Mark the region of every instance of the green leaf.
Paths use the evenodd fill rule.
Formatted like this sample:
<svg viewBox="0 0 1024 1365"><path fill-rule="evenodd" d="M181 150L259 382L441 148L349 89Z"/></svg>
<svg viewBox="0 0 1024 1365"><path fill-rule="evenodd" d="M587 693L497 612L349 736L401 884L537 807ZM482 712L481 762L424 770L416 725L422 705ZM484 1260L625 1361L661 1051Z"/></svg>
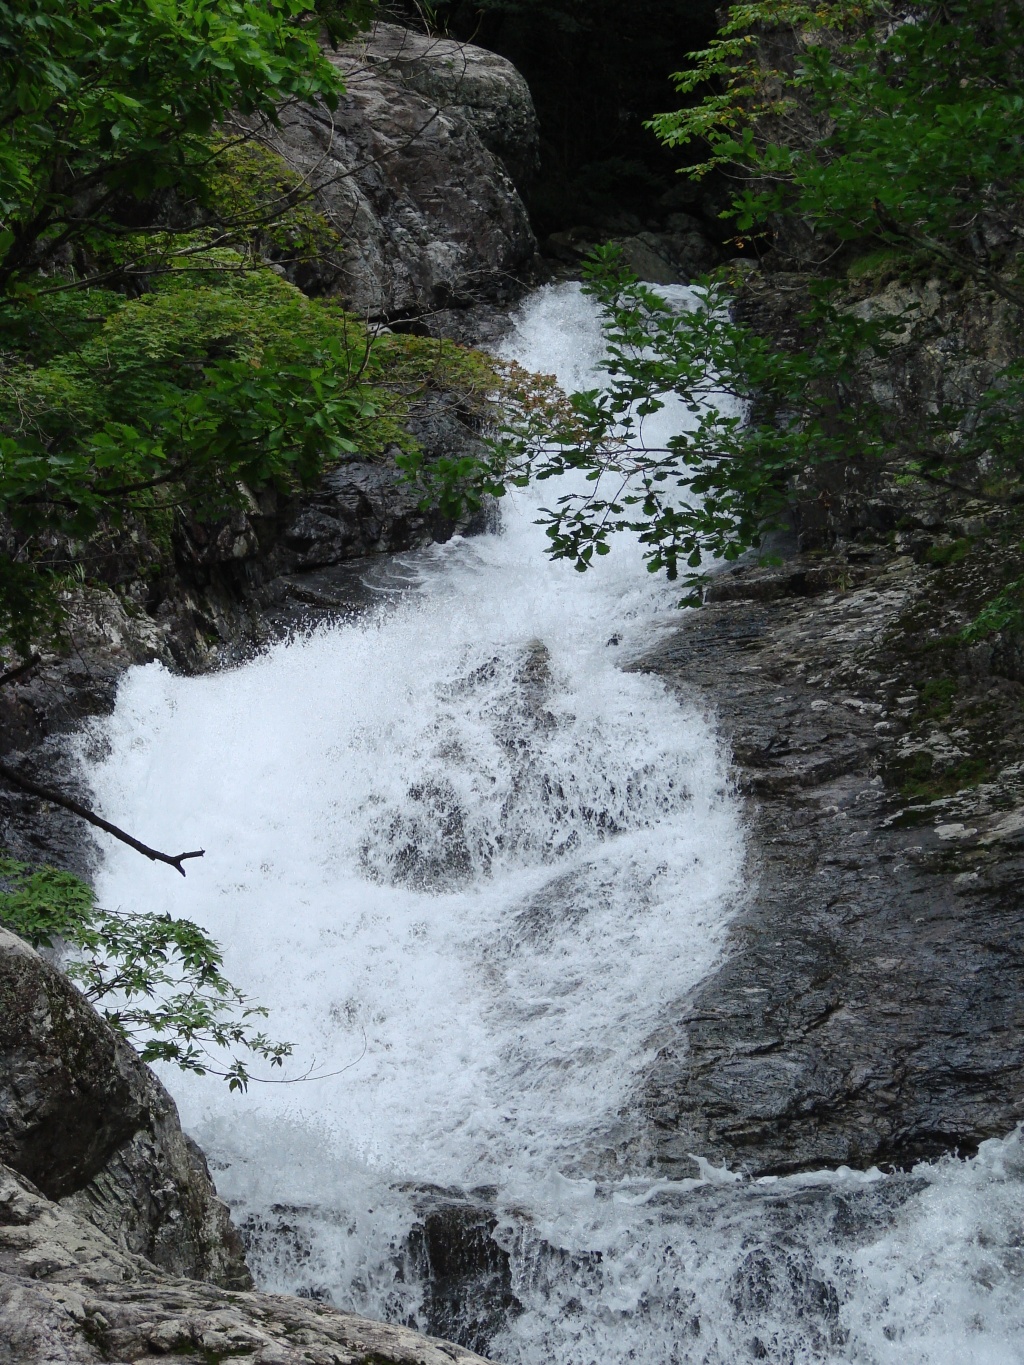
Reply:
<svg viewBox="0 0 1024 1365"><path fill-rule="evenodd" d="M245 1089L251 1078L249 1067L257 1062L279 1067L292 1050L291 1044L272 1042L264 1032L252 1030L249 1020L266 1016L266 1010L254 1004L221 975L223 958L219 947L194 923L155 913L131 915L99 908L92 889L78 877L51 867L36 867L4 856L0 860L0 923L36 947L60 950L66 972L118 1032L137 1045L144 1061L167 1061L201 1075L211 1072L224 1076L231 1089ZM220 1053L242 1049L221 1063Z"/></svg>

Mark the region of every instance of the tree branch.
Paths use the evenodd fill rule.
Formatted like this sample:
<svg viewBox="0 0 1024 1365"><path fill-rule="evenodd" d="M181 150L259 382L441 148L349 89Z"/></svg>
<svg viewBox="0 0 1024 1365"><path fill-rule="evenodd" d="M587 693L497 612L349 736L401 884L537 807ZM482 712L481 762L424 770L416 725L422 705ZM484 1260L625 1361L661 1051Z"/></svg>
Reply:
<svg viewBox="0 0 1024 1365"><path fill-rule="evenodd" d="M876 198L874 202L875 215L884 232L923 248L955 269L960 270L979 281L1001 297L1018 307L1024 307L1024 292L1008 284L991 269L921 231L897 221Z"/></svg>
<svg viewBox="0 0 1024 1365"><path fill-rule="evenodd" d="M41 799L48 801L72 812L98 828L103 830L151 860L160 861L175 868L184 878L186 874L182 865L183 861L203 857L206 850L201 850L170 855L151 848L71 798L41 785L22 775L4 763L0 762L0 776L13 785Z"/></svg>
<svg viewBox="0 0 1024 1365"><path fill-rule="evenodd" d="M0 687L13 681L27 673L41 662L41 655L36 653L20 664L11 668L0 674Z"/></svg>

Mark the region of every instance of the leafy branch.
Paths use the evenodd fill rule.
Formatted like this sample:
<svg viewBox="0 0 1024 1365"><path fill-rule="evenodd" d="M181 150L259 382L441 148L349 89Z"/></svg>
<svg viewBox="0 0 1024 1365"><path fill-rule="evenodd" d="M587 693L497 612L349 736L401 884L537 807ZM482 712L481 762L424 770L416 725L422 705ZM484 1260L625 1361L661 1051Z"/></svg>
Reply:
<svg viewBox="0 0 1024 1365"><path fill-rule="evenodd" d="M675 81L688 106L653 120L652 130L669 146L698 145L703 159L683 172L698 178L713 167L731 176L736 187L728 213L741 237L764 253L767 270L789 269L787 317L774 338L756 326L758 272L746 284L722 274L699 283L691 311L675 309L625 271L613 252L595 252L586 285L603 310L608 353L601 387L533 407L512 404L492 435L489 458L467 466L409 467L427 493L456 502L528 480L574 475L573 485L542 513L552 553L585 570L624 531L639 537L650 569L688 580L692 602L708 559L729 560L754 547L813 489L823 466L930 485L1010 510L1024 498L1024 364L1010 341L1008 358L964 352L951 364L941 317L915 307L915 281L935 277L999 300L1011 330L1024 306L1024 138L1024 8L997 0L921 0L909 6L878 0L759 0L729 7L719 37ZM907 290L881 300L867 299L853 269L880 251L902 261ZM672 397L681 402L689 428L667 441L650 440L648 422ZM921 354L939 358L934 402L903 401ZM1013 602L999 597L983 621L1019 622Z"/></svg>
<svg viewBox="0 0 1024 1365"><path fill-rule="evenodd" d="M253 1002L223 975L223 955L214 941L193 922L155 913L130 915L99 908L90 886L71 874L49 867L35 867L0 856L0 923L39 948L61 951L65 972L119 1033L136 1044L143 1060L170 1062L197 1075L216 1074L226 1079L231 1090L243 1090L255 1079L250 1069L254 1061L278 1069L293 1052L293 1044L275 1042L257 1025L269 1012ZM225 1068L211 1048L234 1054Z"/></svg>

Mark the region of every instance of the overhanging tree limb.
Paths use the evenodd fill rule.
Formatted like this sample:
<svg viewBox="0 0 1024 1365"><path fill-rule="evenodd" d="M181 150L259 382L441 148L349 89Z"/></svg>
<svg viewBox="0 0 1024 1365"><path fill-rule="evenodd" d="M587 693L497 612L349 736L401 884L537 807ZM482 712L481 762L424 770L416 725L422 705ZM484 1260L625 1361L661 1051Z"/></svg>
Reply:
<svg viewBox="0 0 1024 1365"><path fill-rule="evenodd" d="M205 850L186 852L175 855L170 855L149 847L126 832L68 796L41 785L21 774L7 764L0 762L0 777L23 791L64 808L131 847L151 860L162 862L173 867L184 877L186 873L182 865L184 861L204 857Z"/></svg>

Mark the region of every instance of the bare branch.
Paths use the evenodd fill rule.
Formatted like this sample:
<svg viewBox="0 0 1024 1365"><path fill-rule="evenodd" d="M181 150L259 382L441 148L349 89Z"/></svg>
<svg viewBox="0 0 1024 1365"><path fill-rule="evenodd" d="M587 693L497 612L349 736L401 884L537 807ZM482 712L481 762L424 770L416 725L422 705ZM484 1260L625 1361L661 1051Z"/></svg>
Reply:
<svg viewBox="0 0 1024 1365"><path fill-rule="evenodd" d="M315 1057L308 1068L302 1075L290 1078L262 1077L247 1075L247 1082L270 1085L288 1085L333 1078L345 1073L359 1064L367 1054L368 1044L365 1029L361 1026L363 1044L361 1052L357 1058L339 1069L328 1072L315 1072L316 1061ZM208 1066L203 1069L210 1074L229 1079L232 1073ZM210 1056L209 1050L204 1048L203 1052Z"/></svg>
<svg viewBox="0 0 1024 1365"><path fill-rule="evenodd" d="M66 809L121 841L153 861L160 861L175 868L184 878L186 874L182 864L186 860L203 857L206 850L201 850L170 855L151 848L70 797L43 786L24 776L0 761L0 777L30 794Z"/></svg>
<svg viewBox="0 0 1024 1365"><path fill-rule="evenodd" d="M41 662L41 654L35 653L22 663L11 668L0 674L0 687L15 680L27 673Z"/></svg>

